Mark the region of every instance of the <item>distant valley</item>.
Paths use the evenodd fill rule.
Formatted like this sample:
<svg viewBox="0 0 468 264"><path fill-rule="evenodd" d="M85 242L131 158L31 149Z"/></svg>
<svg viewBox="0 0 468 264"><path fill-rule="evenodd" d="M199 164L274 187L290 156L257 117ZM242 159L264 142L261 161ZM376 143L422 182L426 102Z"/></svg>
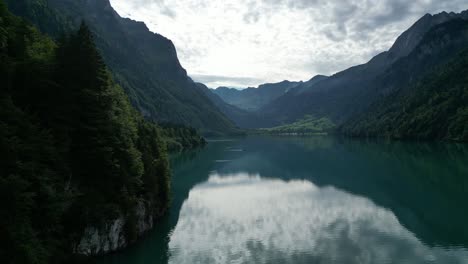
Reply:
<svg viewBox="0 0 468 264"><path fill-rule="evenodd" d="M241 109L249 111L255 111L284 95L285 93L303 83L302 82L298 82L282 81L284 82L269 84L263 84L256 88L251 87L244 89L239 89L224 87L219 87L214 90L214 93L221 97L224 101Z"/></svg>
<svg viewBox="0 0 468 264"><path fill-rule="evenodd" d="M329 76L317 75L303 81L285 81L260 85L255 88L210 87L191 79L181 64L174 43L162 35L151 32L144 23L121 17L108 0L0 0L0 259L5 263L86 263L93 257L124 249L148 233L149 239L137 246L152 246L145 254L131 256L146 262L167 263L171 255L188 249L193 260L186 263L205 261L198 250L204 246L212 251L212 244L207 244L205 226L211 233L213 224L219 225L222 234L245 234L246 239L227 241L247 246L241 253L249 256L258 249L276 261L281 251L251 239L249 231L264 232L263 227L270 225L279 244L294 253L290 260L297 260L302 249L282 243L292 237L288 231L276 228L290 219L291 205L314 198L314 202L303 203L304 219L322 219L322 209L308 210L316 203L328 209L331 204L349 215L349 222L337 218L333 210L331 220L317 227L315 221L298 222L295 231L310 226L311 231L322 233L324 242L345 235L329 248L335 250L338 244L347 248L362 246L364 257L368 257L369 228L363 225L363 242L348 238L347 232L342 232L342 223L353 225L364 210L372 221L385 214L398 229L390 251L407 247L399 235L408 234L412 246L423 241L414 235L428 233L425 241L442 241L459 236L466 241L465 209L453 210L466 197L466 152L462 144L435 145L432 147L398 142L369 144L367 140L342 139L342 137L381 138L414 141L468 142L468 12L426 14L399 36L389 50L379 54L367 62ZM447 235L447 219L440 215L441 206L457 217L450 217L458 225ZM239 261L231 246L217 251L211 263L220 262L218 251ZM175 226L180 215L190 232L180 232ZM186 248L171 249L174 233ZM284 200L284 192L276 193L279 187L285 188L295 202ZM233 196L241 209L241 214L231 209ZM378 230L378 237L387 232L387 219ZM202 234L199 245L194 245L191 235ZM428 196L437 210L426 210ZM276 137L270 135L307 135L312 137ZM315 253L323 253L322 240L311 244L320 246ZM426 250L414 258L427 260ZM321 260L313 255L305 254L305 260ZM352 205L343 207L338 194ZM453 203L440 195L457 196ZM350 258L338 249L346 264ZM401 195L405 185L408 198ZM362 211L352 211L357 203ZM235 225L244 221L248 228ZM447 257L455 254L447 248ZM322 137L323 135L339 135L339 137ZM279 219L278 222L257 219ZM336 257L326 254L324 260Z"/></svg>
<svg viewBox="0 0 468 264"><path fill-rule="evenodd" d="M150 32L143 23L120 17L112 8L108 1L34 0L9 1L10 7L13 13L24 17L52 36L58 36L76 25L82 19L90 22L90 27L96 37L96 44L113 73L116 80L126 91L132 103L147 118L157 122L189 125L209 136L244 133L245 129L269 128L283 126L304 120L312 116L318 120L325 118L335 125L335 132L366 136L379 136L402 137L381 128L373 133L355 129L364 121L371 122L370 114L375 113L378 102L396 106L415 87L428 76L432 76L441 71L468 46L467 28L468 10L458 14L454 13L427 14L414 23L411 27L400 35L389 50L377 55L365 64L355 66L330 76L319 75L304 81L285 81L260 85L256 88L236 89L224 87L209 89L203 84L193 82L180 64L173 43L163 36ZM466 101L455 103L450 113L456 119L465 120L463 105ZM464 135L450 136L448 131L438 131L436 139L462 139Z"/></svg>
<svg viewBox="0 0 468 264"><path fill-rule="evenodd" d="M468 94L466 79L454 77L462 72L466 73L465 55L468 47L468 10L458 14L445 12L434 15L425 15L399 37L389 51L384 52L371 59L368 63L356 66L330 76L317 76L306 82L293 82L285 81L280 83L262 85L257 88L249 88L242 91L221 87L211 91L227 103L245 112L240 122L236 111L224 110L225 114L243 128L253 128L284 127L312 116L318 119L326 118L336 125L335 133L343 133L355 136L371 136L397 138L467 140L468 132L468 120L467 116ZM404 115L405 123L398 122ZM439 109L438 119L434 109ZM412 109L412 114L407 113L408 109ZM445 90L440 90L442 86L447 86ZM390 124L395 121L399 126ZM419 106L414 109L416 102ZM437 100L430 98L436 96Z"/></svg>
<svg viewBox="0 0 468 264"><path fill-rule="evenodd" d="M81 21L87 21L95 37L96 44L104 59L113 73L116 80L125 90L133 104L147 118L156 122L182 124L191 126L208 135L235 133L237 129L231 121L222 114L187 75L186 70L180 65L174 45L170 40L161 35L150 32L144 23L121 17L112 7L109 0L90 1L86 0L7 0L11 12L27 19L45 33L56 38L78 27Z"/></svg>

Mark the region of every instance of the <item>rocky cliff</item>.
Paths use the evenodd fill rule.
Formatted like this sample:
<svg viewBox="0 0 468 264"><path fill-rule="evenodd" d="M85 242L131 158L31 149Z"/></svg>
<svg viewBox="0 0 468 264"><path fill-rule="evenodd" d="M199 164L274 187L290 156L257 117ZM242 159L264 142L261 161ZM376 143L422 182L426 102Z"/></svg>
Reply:
<svg viewBox="0 0 468 264"><path fill-rule="evenodd" d="M115 80L123 87L134 106L138 108L143 115L149 119L163 123L167 122L187 125L196 128L205 133L229 133L236 130L234 124L217 108L188 76L178 59L176 49L171 40L150 31L144 23L121 17L113 8L108 0L7 0L8 5L14 14L25 18L35 25L43 32L57 38L76 29L83 20L88 24L93 33L97 47L114 76Z"/></svg>
<svg viewBox="0 0 468 264"><path fill-rule="evenodd" d="M99 227L93 226L89 226L85 228L81 237L74 247L74 253L87 256L100 255L116 251L125 247L134 242L127 234L126 225L128 221L128 217L121 215L118 218L111 220ZM154 220L153 213L149 204L142 200L140 200L134 209L136 218L136 233L137 237L140 237L153 228Z"/></svg>

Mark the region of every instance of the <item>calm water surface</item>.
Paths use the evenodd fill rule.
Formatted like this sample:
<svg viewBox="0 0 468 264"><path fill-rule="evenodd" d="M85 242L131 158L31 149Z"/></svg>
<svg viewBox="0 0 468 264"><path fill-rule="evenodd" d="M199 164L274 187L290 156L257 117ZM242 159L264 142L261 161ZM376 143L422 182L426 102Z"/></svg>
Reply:
<svg viewBox="0 0 468 264"><path fill-rule="evenodd" d="M142 263L205 264L218 263L380 263L468 263L468 145L367 141L321 137L298 138L282 137L249 137L241 139L213 141L204 149L182 154L173 158L173 205L170 212L145 239L127 250L103 259L105 264Z"/></svg>

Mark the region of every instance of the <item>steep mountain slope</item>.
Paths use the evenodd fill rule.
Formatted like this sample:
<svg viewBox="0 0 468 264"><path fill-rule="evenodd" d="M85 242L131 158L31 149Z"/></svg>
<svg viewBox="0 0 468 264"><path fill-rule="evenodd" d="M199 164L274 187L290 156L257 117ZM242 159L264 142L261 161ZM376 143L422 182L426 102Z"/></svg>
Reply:
<svg viewBox="0 0 468 264"><path fill-rule="evenodd" d="M422 81L410 88L393 90L390 95L372 105L366 112L358 117L347 122L341 129L343 133L354 136L374 136L403 139L437 139L461 141L468 141L468 49L466 49L451 62L438 68Z"/></svg>
<svg viewBox="0 0 468 264"><path fill-rule="evenodd" d="M256 127L257 125L261 125L265 124L263 119L259 118L256 113L252 112L239 108L224 101L224 100L205 85L200 83L196 83L205 93L210 99L218 108L223 113L239 127L244 128ZM236 132L240 134L240 131Z"/></svg>
<svg viewBox="0 0 468 264"><path fill-rule="evenodd" d="M257 113L271 122L270 126L293 122L303 117L307 114L311 114L317 117L329 117L334 123L339 124L364 110L378 98L397 86L405 85L409 82L414 81L424 76L430 68L445 62L467 44L465 34L451 35L450 41L444 41L445 33L449 34L450 29L440 28L439 40L434 38L432 43L425 43L431 47L429 53L422 50L409 59L405 60L425 38L427 32L436 25L457 19L468 19L468 10L459 14L449 13L442 13L435 15L426 15L400 36L389 51L381 53L365 64L353 67L330 77L313 85L313 89L309 89L303 93L295 95L288 93L262 108ZM400 77L402 72L398 67L404 67L406 74Z"/></svg>
<svg viewBox="0 0 468 264"><path fill-rule="evenodd" d="M255 111L281 96L291 89L301 84L303 82L291 82L286 80L279 83L275 83L263 84L256 88L249 88L241 90L232 88L222 87L218 88L212 91L223 99L227 103L235 106L241 109L249 111Z"/></svg>
<svg viewBox="0 0 468 264"><path fill-rule="evenodd" d="M170 171L165 142L162 138L160 128L144 119L131 105L122 88L115 83L94 44L92 34L86 25L82 24L78 32L71 32L67 39L57 43L23 20L10 14L5 7L4 1L0 1L0 111L0 263L75 263L73 255L89 255L102 254L125 247L153 227L154 222L167 210L170 200Z"/></svg>
<svg viewBox="0 0 468 264"><path fill-rule="evenodd" d="M308 81L306 82L304 82L295 87L294 87L287 92L296 95L308 92L309 91L318 83L328 78L328 76L320 75L316 75Z"/></svg>
<svg viewBox="0 0 468 264"><path fill-rule="evenodd" d="M74 28L83 20L89 24L95 36L96 43L106 62L112 71L117 81L125 90L133 103L147 118L157 121L187 124L206 132L228 132L235 129L233 123L225 117L190 78L180 64L174 46L171 41L160 35L150 32L144 23L134 21L120 17L114 10L108 0L6 0L13 13L26 18L39 27L42 31L58 38L64 31Z"/></svg>
<svg viewBox="0 0 468 264"><path fill-rule="evenodd" d="M258 133L266 134L281 135L288 135L292 134L297 135L325 135L329 133L334 131L336 127L330 120L324 117L318 119L311 116L305 116L304 118L293 123L271 128L262 128L257 130Z"/></svg>

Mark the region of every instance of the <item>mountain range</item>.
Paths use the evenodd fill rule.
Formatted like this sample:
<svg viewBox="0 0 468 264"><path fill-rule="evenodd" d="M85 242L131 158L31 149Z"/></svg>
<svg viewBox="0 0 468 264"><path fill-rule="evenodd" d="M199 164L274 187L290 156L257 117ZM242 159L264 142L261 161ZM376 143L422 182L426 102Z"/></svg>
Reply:
<svg viewBox="0 0 468 264"><path fill-rule="evenodd" d="M468 141L468 11L424 16L398 38L390 49L374 57L368 62L329 76L318 75L305 82L283 81L240 90L221 87L213 90L190 79L178 60L175 47L169 39L150 31L143 23L120 17L107 0L0 0L0 160L0 259L5 263L89 263L85 257L104 254L127 247L152 228L168 209L171 200L170 167L168 152L201 146L206 142L197 132L215 136L248 132L268 134L317 134L336 133L359 137L382 137L395 139ZM186 158L193 161L191 152Z"/></svg>
<svg viewBox="0 0 468 264"><path fill-rule="evenodd" d="M249 111L255 111L264 106L283 95L291 89L301 84L303 82L291 82L286 80L278 83L273 83L263 84L255 88L251 87L244 89L239 89L224 87L219 87L214 90L214 93L221 97L224 101L241 109Z"/></svg>
<svg viewBox="0 0 468 264"><path fill-rule="evenodd" d="M453 46L444 52L439 50L437 54L442 55L453 54L449 62L436 65L433 61L437 56L425 61L427 67L431 69L425 77L416 81L409 82L405 85L390 87L391 91L384 91L388 93L376 100L367 110L345 122L340 128L340 132L353 136L366 137L384 136L388 138L403 139L443 140L468 141L468 46L465 41L461 52L451 51ZM468 20L454 20L438 26L431 30L429 40L433 37L439 40L439 44L445 45L449 42L458 42L456 36L464 35L466 40L468 29ZM409 57L400 63L398 68L388 73L384 78L394 78L399 75L410 79L412 74L425 69L419 65L414 69L414 58ZM419 56L423 53L433 51L434 41L424 42L419 48L415 50L413 56Z"/></svg>
<svg viewBox="0 0 468 264"><path fill-rule="evenodd" d="M250 105L250 118L262 120L258 122L252 122L236 123L242 127L247 123L252 124L249 128L256 128L282 126L313 117L317 119L327 118L337 127L345 126L350 127L353 122L375 111L375 104L385 104L394 105L392 100L401 100L396 94L402 94L416 86L428 76L438 74L452 60L459 57L464 48L468 47L468 10L458 14L444 12L434 15L427 14L420 19L399 37L388 51L378 54L367 63L352 67L329 77L323 76L317 76L306 82L299 83L294 87L283 90L285 94L275 97L268 97L270 101L265 100L254 106ZM223 88L219 88L214 91L226 102L238 107L245 107L244 101L238 99L244 92ZM450 64L462 67L463 63L455 63ZM361 131L358 135L372 135ZM259 100L249 99L251 103ZM373 135L382 135L377 132ZM250 91L244 93L254 94ZM466 105L468 101L462 101ZM230 116L229 111L225 114Z"/></svg>
<svg viewBox="0 0 468 264"><path fill-rule="evenodd" d="M241 90L224 87L209 89L204 85L191 80L179 62L174 46L170 40L158 34L150 32L144 23L120 17L107 0L96 1L86 0L6 0L12 12L26 18L45 32L57 39L65 32L76 27L83 20L88 22L95 37L97 46L117 82L124 88L132 103L147 119L162 123L167 122L192 126L207 135L217 135L237 133L242 129L249 129L281 127L282 132L288 124L325 123L329 132L332 123L336 132L354 131L353 135L372 135L349 128L356 122L364 120L376 110L376 104L396 105L392 100L401 100L405 90L411 90L428 77L436 74L448 64L461 65L451 62L468 44L466 23L468 12L454 13L443 12L435 15L426 14L398 37L390 49L375 56L367 63L355 66L330 76L318 75L305 82L286 81L266 84Z"/></svg>
<svg viewBox="0 0 468 264"><path fill-rule="evenodd" d="M120 17L107 0L6 0L8 6L12 13L24 17L44 32L57 39L64 34L77 28L82 20L87 23L94 34L96 44L106 63L111 70L116 80L124 89L130 98L133 105L137 107L147 119L163 123L172 123L188 125L196 128L205 134L233 133L237 130L234 124L223 114L216 107L199 87L187 76L187 72L181 65L177 57L176 49L170 40L158 34L150 32L144 23Z"/></svg>

